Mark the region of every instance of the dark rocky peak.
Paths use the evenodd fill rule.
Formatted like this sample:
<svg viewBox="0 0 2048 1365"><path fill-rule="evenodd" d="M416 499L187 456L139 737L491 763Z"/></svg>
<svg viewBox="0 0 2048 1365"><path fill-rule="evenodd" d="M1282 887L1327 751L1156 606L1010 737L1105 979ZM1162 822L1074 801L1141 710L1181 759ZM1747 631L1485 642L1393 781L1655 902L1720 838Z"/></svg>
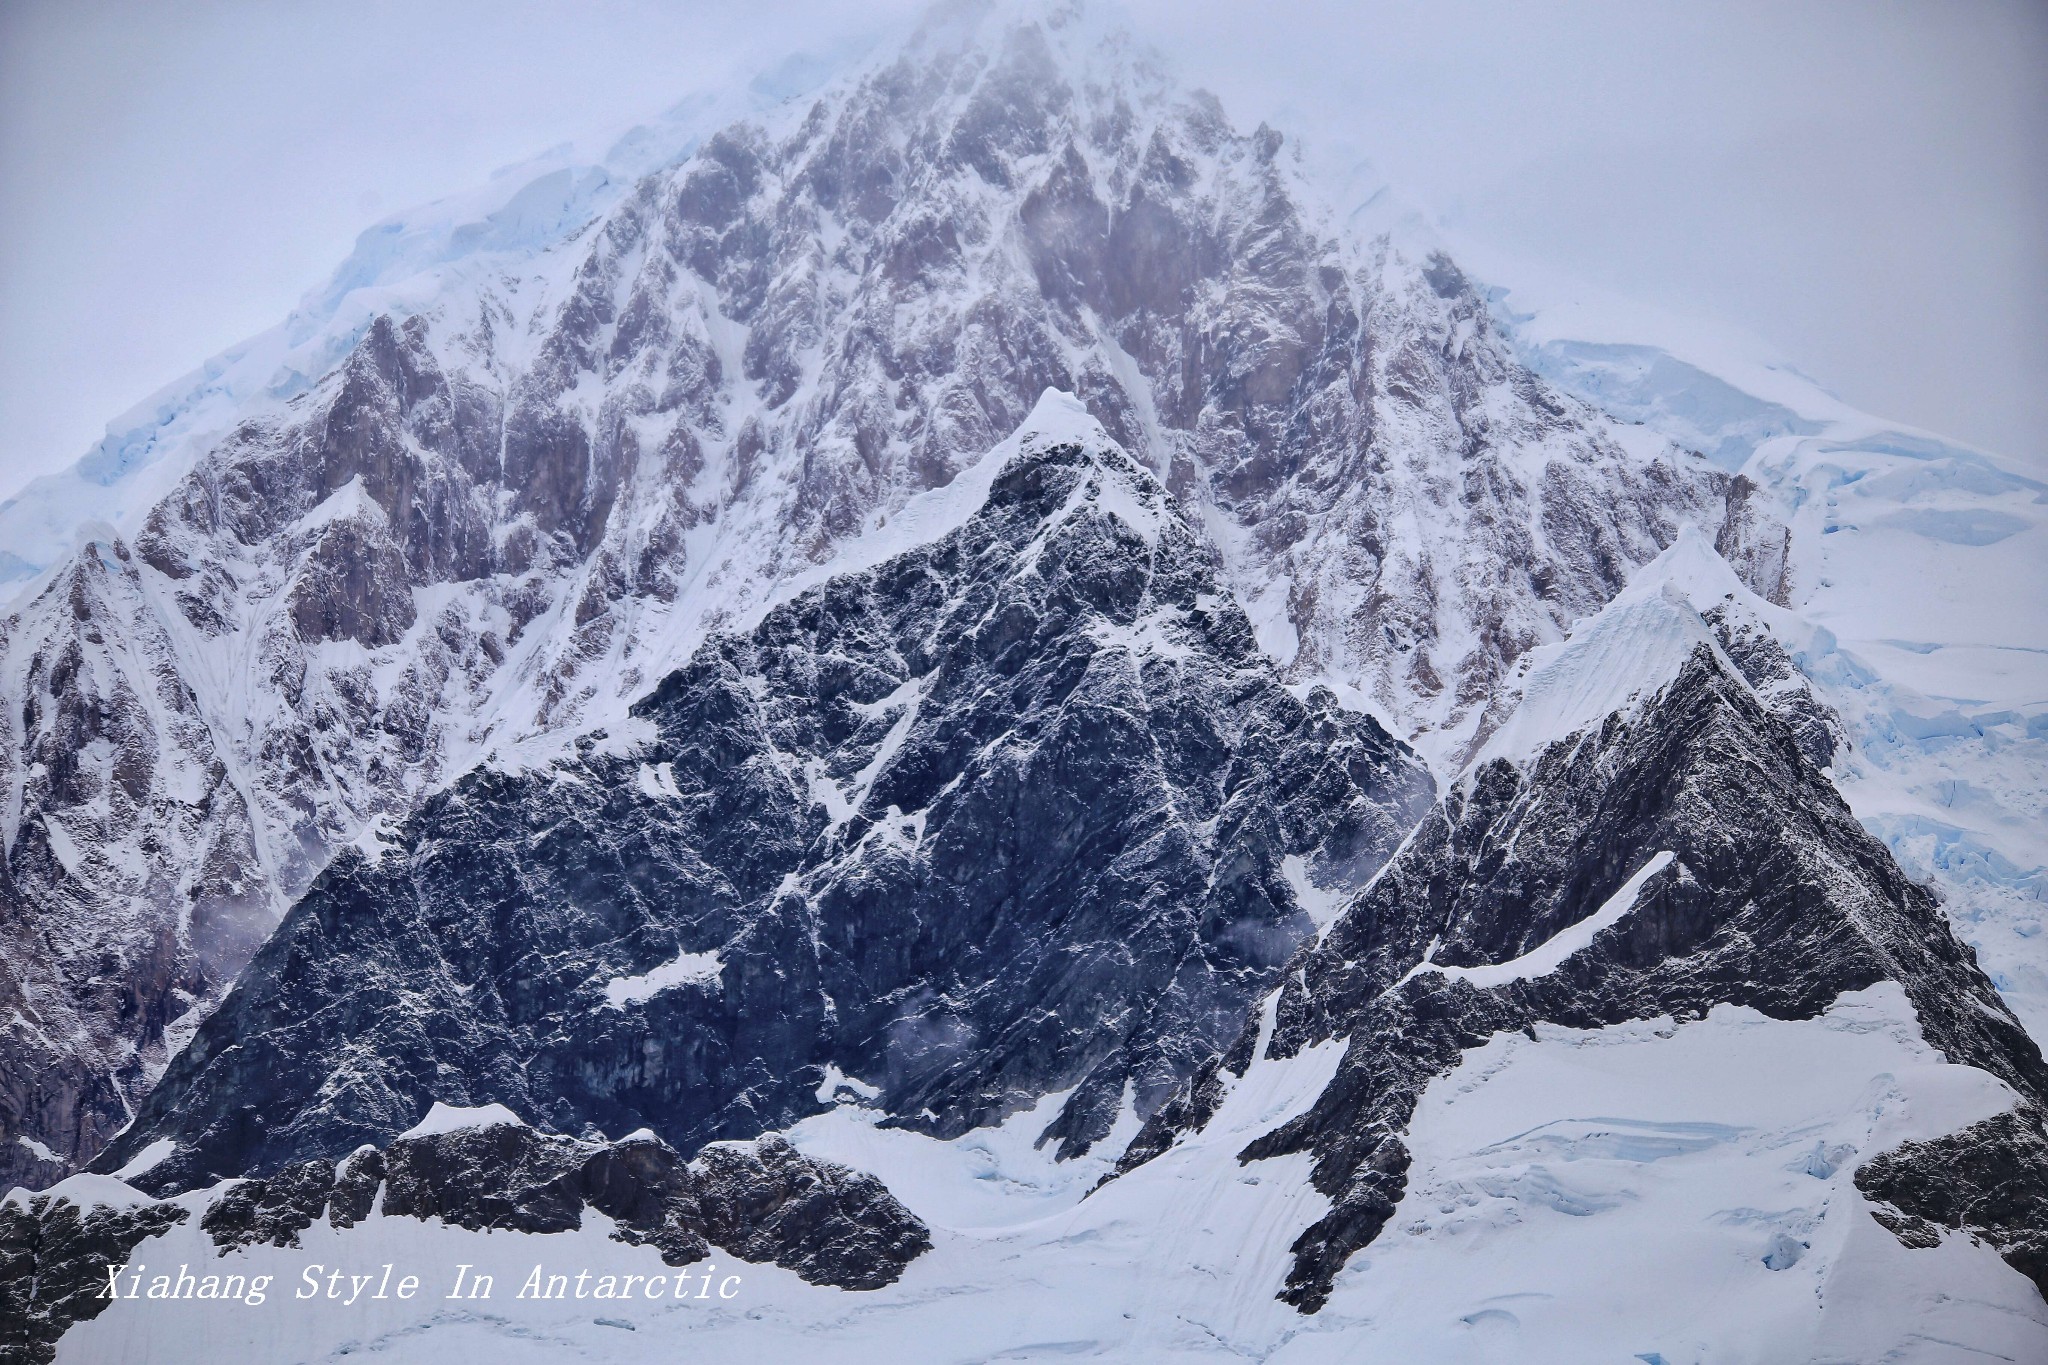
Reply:
<svg viewBox="0 0 2048 1365"><path fill-rule="evenodd" d="M1826 770L1849 742L1841 718L1816 695L1813 686L1764 619L1744 599L1748 593L1731 592L1702 612L1702 621L1713 629L1717 641L1763 705L1791 729L1804 755L1818 768Z"/></svg>
<svg viewBox="0 0 2048 1365"><path fill-rule="evenodd" d="M1303 905L1369 878L1428 803L1430 783L1413 756L1369 719L1279 686L1198 538L1164 489L1065 398L1049 395L1023 433L952 487L906 510L896 534L942 534L778 606L752 633L716 637L636 707L636 734L581 742L578 755L524 773L483 769L428 803L381 856L343 855L290 915L102 1162L118 1164L161 1137L177 1148L145 1181L172 1190L387 1141L435 1103L504 1103L562 1134L586 1137L650 1126L683 1151L780 1127L824 1107L832 1074L858 1078L890 1121L949 1136L1075 1088L1048 1136L1081 1153L1129 1106L1147 1114L1214 1048L1315 926Z"/></svg>
<svg viewBox="0 0 2048 1365"><path fill-rule="evenodd" d="M1403 1199L1410 1157L1404 1134L1425 1088L1492 1035L1544 1021L1583 1029L1666 1015L1685 1021L1732 1002L1784 1020L1816 1017L1842 994L1888 980L1902 985L1928 1041L1951 1061L1988 1070L2020 1096L2020 1121L1980 1125L1959 1141L1978 1156L1944 1185L1934 1147L1881 1166L1868 1187L1895 1201L1900 1229L1969 1225L2037 1274L2039 1240L2023 1230L2045 1187L2017 1176L2039 1144L2038 1108L2048 1093L2048 1066L1931 898L1857 822L1824 774L1780 678L1756 687L1666 577L1631 592L1531 672L1521 707L1375 881L1285 972L1263 1036L1258 1018L1142 1131L1119 1165L1126 1170L1167 1149L1177 1132L1203 1125L1256 1054L1281 1059L1323 1040L1346 1040L1338 1072L1302 1115L1248 1145L1241 1161L1311 1152L1315 1186L1334 1201L1330 1212L1300 1234L1282 1298L1313 1312L1348 1259L1378 1236ZM1634 674L1608 648L1626 642Z"/></svg>

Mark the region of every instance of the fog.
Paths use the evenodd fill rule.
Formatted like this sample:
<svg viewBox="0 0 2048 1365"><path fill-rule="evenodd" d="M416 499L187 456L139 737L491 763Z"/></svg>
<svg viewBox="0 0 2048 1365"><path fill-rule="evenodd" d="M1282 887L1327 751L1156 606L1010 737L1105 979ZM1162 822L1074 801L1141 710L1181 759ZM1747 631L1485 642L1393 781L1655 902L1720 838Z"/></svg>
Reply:
<svg viewBox="0 0 2048 1365"><path fill-rule="evenodd" d="M1128 0L1132 23L1248 126L1263 119L1373 164L1492 277L1574 280L1752 335L1852 403L2009 454L2048 460L2048 5L2029 3L1780 5L1225 3L1221 0ZM0 12L0 495L81 455L110 419L222 348L276 322L346 254L357 232L390 212L458 190L553 144L651 115L693 90L743 80L795 51L848 54L922 8L899 0L545 4L440 0L153 5L11 0Z"/></svg>

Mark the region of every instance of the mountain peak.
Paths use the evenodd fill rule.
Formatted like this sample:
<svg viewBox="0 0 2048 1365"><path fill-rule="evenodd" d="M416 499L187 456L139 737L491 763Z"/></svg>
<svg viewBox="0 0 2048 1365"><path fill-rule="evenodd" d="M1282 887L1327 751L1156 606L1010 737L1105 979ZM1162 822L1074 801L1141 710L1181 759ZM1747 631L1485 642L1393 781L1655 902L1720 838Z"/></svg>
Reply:
<svg viewBox="0 0 2048 1365"><path fill-rule="evenodd" d="M1578 624L1565 641L1533 649L1523 656L1518 688L1495 703L1507 716L1482 743L1472 763L1475 767L1496 759L1530 760L1550 746L1648 700L1672 681L1696 651L1705 648L1737 679L1743 677L1701 614L1723 603L1736 603L1750 613L1773 610L1745 586L1699 530L1688 524L1656 559L1638 570L1623 590L1593 617Z"/></svg>
<svg viewBox="0 0 2048 1365"><path fill-rule="evenodd" d="M444 797L493 754L550 752L598 728L622 737L634 708L714 636L747 634L815 589L928 549L970 523L1025 453L1073 443L1094 468L1039 471L1081 502L1052 527L1033 504L1008 527L1062 551L1086 543L1102 563L1054 553L1008 564L1017 628L1047 605L1029 567L1055 569L1123 610L1131 586L1177 575L1172 618L1097 613L1090 647L1116 643L1142 676L1205 634L1247 668L1258 649L1300 697L1323 685L1439 749L1464 742L1520 653L1598 608L1687 521L1711 526L1728 513L1731 477L1556 394L1518 365L1472 284L1449 262L1333 235L1267 133L1239 134L1212 99L1177 97L1136 43L1102 37L1098 10L972 5L809 98L708 128L636 179L540 173L417 226L373 237L329 315L302 317L205 383L148 440L171 487L128 524L141 587L127 633L165 660L154 686L195 715L166 733L134 702L134 752L120 761L68 743L66 717L105 709L61 659L56 600L8 638L1 684L12 716L53 676L66 694L34 709L12 771L33 774L42 753L75 750L91 781L26 791L15 830L85 828L109 782L160 791L167 805L112 840L109 863L147 870L118 911L96 890L96 915L154 946L125 959L156 1003L139 1013L153 1059L172 1020L205 1013L247 949L196 961L188 888L259 908L297 901L336 852ZM68 1096L28 1127L50 1149L83 1158L111 1134ZM215 829L199 848L151 840L180 803ZM29 903L61 904L61 857L22 872ZM97 1092L137 1096L152 1076L136 1073ZM161 457L163 443L191 440L189 469Z"/></svg>
<svg viewBox="0 0 2048 1365"><path fill-rule="evenodd" d="M344 851L302 900L100 1164L170 1137L177 1153L148 1178L165 1189L393 1138L440 1104L468 1111L497 1103L564 1134L655 1128L685 1149L786 1125L818 1110L824 1077L855 1077L894 1124L951 1137L1068 1091L1045 1135L1078 1158L1130 1112L1141 1118L1227 1033L1314 926L1305 901L1362 884L1432 794L1417 758L1370 719L1285 689L1220 580L1212 553L1157 479L1123 452L1070 394L1046 391L1014 435L922 506L921 534L977 503L959 523L865 568L843 570L775 607L749 631L718 632L632 707L642 740L577 743L574 755L521 773L478 769L430 800L372 860ZM229 1113L260 1072L274 1120L254 1133ZM304 992L317 979L356 1003L346 1026ZM477 840L521 853L478 859Z"/></svg>
<svg viewBox="0 0 2048 1365"><path fill-rule="evenodd" d="M1113 444L1101 422L1074 393L1049 386L1040 395L1018 428L1017 437L1020 443L1038 443L1051 444L1069 442L1090 446Z"/></svg>

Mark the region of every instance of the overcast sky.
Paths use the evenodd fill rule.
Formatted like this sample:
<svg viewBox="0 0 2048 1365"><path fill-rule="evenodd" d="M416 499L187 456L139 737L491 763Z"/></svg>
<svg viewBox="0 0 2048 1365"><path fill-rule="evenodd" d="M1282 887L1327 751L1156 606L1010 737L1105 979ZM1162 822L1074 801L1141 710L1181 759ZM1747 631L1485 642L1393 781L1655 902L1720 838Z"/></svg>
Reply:
<svg viewBox="0 0 2048 1365"><path fill-rule="evenodd" d="M1540 267L1756 335L1855 405L2011 454L2048 460L2048 7L2039 0L1927 0L1923 3L1265 3L1129 0L1137 24L1249 126L1262 118L1358 149L1453 234ZM653 114L692 90L745 78L796 48L827 49L918 12L908 0L716 0L663 4L648 0L95 3L91 0L0 0L0 495L81 455L111 418L229 344L275 323L347 253L357 231L390 212L464 188L555 143Z"/></svg>

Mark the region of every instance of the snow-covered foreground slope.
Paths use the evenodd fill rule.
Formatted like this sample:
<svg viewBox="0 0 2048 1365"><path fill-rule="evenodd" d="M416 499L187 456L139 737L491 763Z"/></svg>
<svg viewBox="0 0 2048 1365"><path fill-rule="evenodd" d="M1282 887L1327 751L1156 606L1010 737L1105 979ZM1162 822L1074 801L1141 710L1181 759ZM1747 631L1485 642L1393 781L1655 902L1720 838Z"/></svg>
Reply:
<svg viewBox="0 0 2048 1365"><path fill-rule="evenodd" d="M1793 1023L1726 1006L1697 1021L1650 1020L1616 1029L1500 1035L1428 1088L1414 1120L1415 1183L1399 1224L1340 1277L1327 1307L1308 1319L1275 1300L1295 1231L1326 1208L1301 1156L1239 1164L1238 1148L1309 1105L1336 1067L1335 1045L1250 1067L1203 1136L1083 1199L1100 1163L1055 1164L1029 1142L1052 1108L948 1142L873 1127L855 1106L801 1124L790 1136L806 1152L874 1170L933 1231L935 1246L893 1286L863 1294L810 1285L776 1267L724 1262L742 1277L731 1300L518 1300L530 1271L674 1277L651 1249L620 1246L597 1216L578 1234L479 1232L382 1216L341 1232L316 1223L296 1250L262 1246L221 1256L194 1224L143 1245L135 1257L149 1269L273 1275L266 1304L123 1301L64 1338L58 1361L324 1360L359 1355L505 1361L825 1358L844 1362L965 1362L998 1359L1343 1361L1370 1353L1450 1362L1632 1360L1723 1362L2030 1360L2048 1352L2048 1309L2025 1280L1966 1237L1911 1251L1873 1221L1850 1176L1861 1159L1903 1140L1947 1132L2009 1106L2012 1095L1985 1072L1944 1065L1922 1040L1901 992L1882 985L1844 997L1818 1018ZM331 1269L381 1276L386 1261L424 1282L418 1301L324 1298ZM495 1278L491 1300L446 1299L460 1265ZM311 1265L323 1297L294 1300Z"/></svg>

